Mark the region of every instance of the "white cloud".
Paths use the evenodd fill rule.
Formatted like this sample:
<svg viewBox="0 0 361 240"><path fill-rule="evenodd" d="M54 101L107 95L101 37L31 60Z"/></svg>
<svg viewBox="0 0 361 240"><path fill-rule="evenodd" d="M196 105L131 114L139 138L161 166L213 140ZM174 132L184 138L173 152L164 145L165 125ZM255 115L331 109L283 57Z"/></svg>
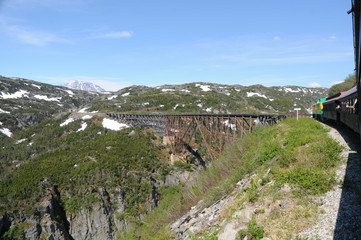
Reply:
<svg viewBox="0 0 361 240"><path fill-rule="evenodd" d="M7 34L15 38L24 43L32 45L41 46L47 45L47 44L55 42L69 43L69 41L63 38L61 38L52 33L40 31L34 31L25 29L22 27L15 25L8 24L8 23L2 20L0 20L0 26L4 29Z"/></svg>
<svg viewBox="0 0 361 240"><path fill-rule="evenodd" d="M273 39L277 41L278 40L280 40L280 37L278 36L274 36Z"/></svg>
<svg viewBox="0 0 361 240"><path fill-rule="evenodd" d="M330 36L329 39L336 39L337 37L333 35L334 36Z"/></svg>
<svg viewBox="0 0 361 240"><path fill-rule="evenodd" d="M117 32L113 32L102 34L95 37L98 38L108 38L112 39L125 38L130 38L133 34L133 32L125 31L121 31Z"/></svg>
<svg viewBox="0 0 361 240"><path fill-rule="evenodd" d="M308 85L313 88L319 88L322 86L320 84L316 82L311 82L313 83L309 83Z"/></svg>
<svg viewBox="0 0 361 240"><path fill-rule="evenodd" d="M337 84L344 82L342 81L336 81L334 82L333 82L329 85L330 87Z"/></svg>
<svg viewBox="0 0 361 240"><path fill-rule="evenodd" d="M84 76L70 76L68 77L40 77L45 81L53 83L51 84L56 84L63 85L69 82L77 80L85 82L90 82L100 86L101 87L107 91L117 91L123 88L133 85L132 83L127 82L123 82L123 80L122 79L110 78L99 78Z"/></svg>

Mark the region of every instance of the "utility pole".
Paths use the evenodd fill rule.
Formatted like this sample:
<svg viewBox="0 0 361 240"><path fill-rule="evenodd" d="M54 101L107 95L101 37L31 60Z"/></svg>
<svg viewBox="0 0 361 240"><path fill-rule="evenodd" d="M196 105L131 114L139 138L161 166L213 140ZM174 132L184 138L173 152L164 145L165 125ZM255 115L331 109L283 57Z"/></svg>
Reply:
<svg viewBox="0 0 361 240"><path fill-rule="evenodd" d="M297 113L297 122L298 120L298 111L302 110L300 109L302 108L294 108L294 109Z"/></svg>

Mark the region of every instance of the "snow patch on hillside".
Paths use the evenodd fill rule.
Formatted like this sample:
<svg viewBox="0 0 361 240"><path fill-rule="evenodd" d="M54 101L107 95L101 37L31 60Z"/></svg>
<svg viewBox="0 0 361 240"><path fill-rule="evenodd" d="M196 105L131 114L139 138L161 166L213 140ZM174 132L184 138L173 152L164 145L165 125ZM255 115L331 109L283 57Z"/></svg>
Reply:
<svg viewBox="0 0 361 240"><path fill-rule="evenodd" d="M102 124L103 127L111 130L117 131L130 127L126 124L120 123L114 120L109 119L105 118L104 117Z"/></svg>
<svg viewBox="0 0 361 240"><path fill-rule="evenodd" d="M3 110L0 108L0 113L5 113L10 114L10 112Z"/></svg>
<svg viewBox="0 0 361 240"><path fill-rule="evenodd" d="M50 101L55 101L60 102L61 97L57 97L49 98L47 96L43 95L34 95L34 97L41 100Z"/></svg>
<svg viewBox="0 0 361 240"><path fill-rule="evenodd" d="M66 92L70 95L73 96L75 94L70 90L63 90Z"/></svg>
<svg viewBox="0 0 361 240"><path fill-rule="evenodd" d="M86 129L87 125L87 123L86 122L82 122L81 128L78 129L77 132L84 131Z"/></svg>
<svg viewBox="0 0 361 240"><path fill-rule="evenodd" d="M77 112L80 113L86 113L86 110L90 107L86 107L81 109Z"/></svg>
<svg viewBox="0 0 361 240"><path fill-rule="evenodd" d="M30 92L24 90L20 90L12 94L8 93L1 92L1 97L4 99L13 99L20 98L24 96Z"/></svg>
<svg viewBox="0 0 361 240"><path fill-rule="evenodd" d="M114 95L109 97L106 99L110 100L114 99L118 96L116 95Z"/></svg>
<svg viewBox="0 0 361 240"><path fill-rule="evenodd" d="M211 91L210 86L209 85L205 85L197 84L194 86L199 87L203 90L202 91L208 92L206 91Z"/></svg>
<svg viewBox="0 0 361 240"><path fill-rule="evenodd" d="M165 92L172 92L176 90L174 89L163 89L160 91Z"/></svg>
<svg viewBox="0 0 361 240"><path fill-rule="evenodd" d="M284 88L284 92L285 90L287 94L287 92L297 93L301 91L300 89L294 90L290 88Z"/></svg>
<svg viewBox="0 0 361 240"><path fill-rule="evenodd" d="M15 142L17 143L15 144L19 144L27 140L28 139L25 138L21 139Z"/></svg>
<svg viewBox="0 0 361 240"><path fill-rule="evenodd" d="M124 97L129 96L130 92L128 92L121 95L122 96Z"/></svg>
<svg viewBox="0 0 361 240"><path fill-rule="evenodd" d="M33 86L39 89L41 88L41 86L34 84L30 84Z"/></svg>
<svg viewBox="0 0 361 240"><path fill-rule="evenodd" d="M93 117L89 115L85 115L81 118L84 120L87 120L92 118Z"/></svg>
<svg viewBox="0 0 361 240"><path fill-rule="evenodd" d="M0 128L0 132L4 134L9 137L11 137L12 133L11 132L8 128L2 128L1 130Z"/></svg>
<svg viewBox="0 0 361 240"><path fill-rule="evenodd" d="M251 97L256 96L261 97L267 99L271 101L274 101L274 99L269 98L266 96L262 94L253 92L247 92L247 97Z"/></svg>
<svg viewBox="0 0 361 240"><path fill-rule="evenodd" d="M74 121L74 119L72 118L67 119L65 122L64 122L60 124L60 128L61 127L65 126Z"/></svg>
<svg viewBox="0 0 361 240"><path fill-rule="evenodd" d="M267 99L268 98L264 95L259 93L251 92L247 92L247 97L251 97L255 96L262 97Z"/></svg>

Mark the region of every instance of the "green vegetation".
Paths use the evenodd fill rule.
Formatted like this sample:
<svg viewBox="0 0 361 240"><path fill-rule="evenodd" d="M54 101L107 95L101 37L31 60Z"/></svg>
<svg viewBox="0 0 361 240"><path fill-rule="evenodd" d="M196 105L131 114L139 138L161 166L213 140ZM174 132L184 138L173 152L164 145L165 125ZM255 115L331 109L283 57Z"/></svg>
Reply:
<svg viewBox="0 0 361 240"><path fill-rule="evenodd" d="M152 190L153 179L161 179L167 172L167 164L162 158L162 147L159 140L149 131L134 128L137 137L129 135L131 129L126 129L122 131L110 131L101 127L101 118L94 118L87 121L88 126L85 130L78 133L75 131L81 127L81 120L77 120L63 127L58 126L69 116L65 116L57 121L46 121L21 133L12 142L5 138L1 139L0 145L4 147L0 154L1 161L1 170L0 193L0 213L15 210L25 210L30 213L35 210L26 206L33 206L43 197L54 191L54 185L58 188L60 193L67 193L60 199L67 213L73 213L82 208L90 208L92 204L98 201L98 188L110 190L120 188L124 192L126 208L126 214L130 219L137 218L146 212L144 205ZM20 143L16 144L19 139L26 139ZM86 193L94 189L95 193Z"/></svg>
<svg viewBox="0 0 361 240"><path fill-rule="evenodd" d="M285 113L289 113L294 107L294 102L302 109L302 113L306 113L306 109L311 105L319 98L327 94L327 89L313 89L311 90L294 86L289 86L284 88L278 87L272 87L268 88L261 85L254 85L249 87L233 85L223 85L207 83L203 83L199 85L194 83L180 85L166 86L152 88L141 86L135 86L123 89L117 93L119 97L109 100L108 99L96 100L86 105L90 107L89 111L112 112L171 113L250 113L272 113L276 112ZM200 85L209 87L208 92L201 89ZM249 93L254 93L254 95L250 96Z"/></svg>
<svg viewBox="0 0 361 240"><path fill-rule="evenodd" d="M262 239L264 235L264 231L263 227L257 225L255 218L254 218L247 224L247 228L246 230L242 230L239 232L239 236L237 239L237 240L241 240L247 237L247 239L254 240L258 240Z"/></svg>
<svg viewBox="0 0 361 240"><path fill-rule="evenodd" d="M341 83L333 85L333 86L329 89L328 94L329 97L339 93L342 92L346 91L350 89L355 86L356 86L356 76L354 72L353 74L351 74Z"/></svg>
<svg viewBox="0 0 361 240"><path fill-rule="evenodd" d="M16 225L12 227L6 232L4 234L2 237L2 239L6 240L10 240L25 239L24 228L22 226Z"/></svg>
<svg viewBox="0 0 361 240"><path fill-rule="evenodd" d="M284 232L274 234L286 239L290 234L310 223L317 211L317 205L309 199L303 199L305 194L310 195L321 194L331 189L334 183L334 168L340 159L338 155L342 148L333 140L328 137L327 132L319 123L311 119L288 119L275 126L266 128L261 128L224 150L222 156L198 176L193 182L186 185L179 185L164 189L159 207L153 210L143 219L142 224L134 228L129 232L120 234L118 239L163 239L172 236L166 227L168 223L180 216L188 207L193 205L202 198L204 206L208 206L232 191L238 181L247 175L256 174L249 187L244 194L240 194L234 205L224 212L226 218L236 209L240 209L242 205L246 203L251 204L269 199L273 201L282 200L286 193L279 192L284 184L289 184L292 190L288 199L296 199L296 206L289 213L276 210L267 217L263 208L259 210L252 221L248 225L247 229L240 233L240 237L247 235L249 239L260 239L270 233L272 225L276 221L285 224L278 229L285 228ZM202 236L195 235L194 239L212 239L213 230L206 230ZM302 224L284 223L289 219ZM271 169L267 175L263 174L267 169ZM269 184L272 180L273 184Z"/></svg>
<svg viewBox="0 0 361 240"><path fill-rule="evenodd" d="M274 203L287 197L295 205L290 213L277 209L268 214L264 207L257 212L247 228L239 235L254 239L271 234L288 239L289 234L306 225L293 225L287 221L298 221L301 217L312 222L314 214L318 212L316 203L303 197L325 193L335 184L334 168L338 164L341 147L327 136L327 131L317 122L311 119L288 119L275 126L265 128L260 127L250 134L225 149L220 157L209 165L207 169L196 175L191 183L153 188L154 182L163 180L171 168L163 158L166 150L152 132L145 129L126 129L118 132L104 129L101 125L101 118L96 117L86 121L88 126L84 131L76 132L81 126L81 120L77 120L63 127L59 125L69 117L65 116L55 121L47 121L20 133L12 139L0 137L0 143L3 148L0 154L1 161L0 186L0 213L16 210L24 210L28 216L35 212L37 202L57 190L61 196L58 200L69 215L83 209L89 209L100 200L102 188L124 196L125 213L116 212L115 217L119 222L125 220L129 223L129 229L118 234L118 239L164 239L174 236L166 226L201 199L206 207L233 191L236 184L243 178L252 176L249 186L223 214L223 218L229 219L232 213L246 204L269 201ZM157 207L147 214L146 201L152 193L161 199ZM214 239L218 233L218 228L206 230L200 235L196 235L193 239ZM173 167L182 171L192 171L192 165L177 161ZM20 227L8 230L6 236L10 239L23 231ZM271 226L277 224L283 224L284 233L273 233ZM290 193L279 191L286 186L290 188ZM133 130L136 134L128 134ZM198 151L202 152L201 145Z"/></svg>

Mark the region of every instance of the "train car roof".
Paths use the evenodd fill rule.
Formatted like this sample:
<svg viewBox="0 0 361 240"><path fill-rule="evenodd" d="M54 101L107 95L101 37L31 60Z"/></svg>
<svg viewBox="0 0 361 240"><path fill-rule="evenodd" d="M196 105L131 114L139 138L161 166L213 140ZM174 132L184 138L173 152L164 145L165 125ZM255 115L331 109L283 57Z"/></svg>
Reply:
<svg viewBox="0 0 361 240"><path fill-rule="evenodd" d="M355 93L356 91L357 93L357 88L356 86L352 88L345 92L341 92L341 94L337 97L332 98L327 100L328 101L323 102L323 104L326 104L337 100L342 99L350 95Z"/></svg>
<svg viewBox="0 0 361 240"><path fill-rule="evenodd" d="M356 91L357 93L357 88L356 86L352 88L340 95L339 99L341 99L349 96L355 93Z"/></svg>

